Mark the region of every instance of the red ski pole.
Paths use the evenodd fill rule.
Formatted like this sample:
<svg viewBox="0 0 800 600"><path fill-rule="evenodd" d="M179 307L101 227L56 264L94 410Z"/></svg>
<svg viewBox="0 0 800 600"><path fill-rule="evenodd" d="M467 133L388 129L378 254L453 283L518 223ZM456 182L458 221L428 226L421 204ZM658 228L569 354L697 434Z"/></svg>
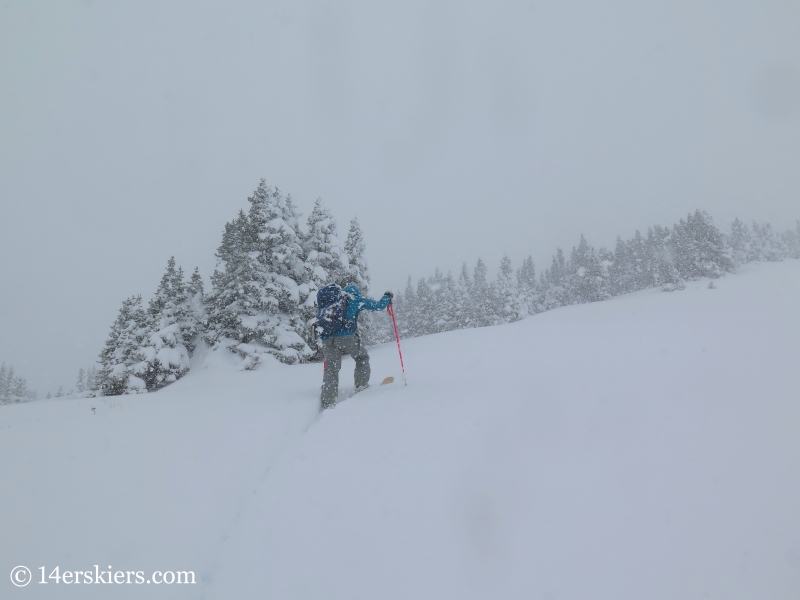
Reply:
<svg viewBox="0 0 800 600"><path fill-rule="evenodd" d="M400 342L398 329L394 312L392 304L390 303L387 308L387 311L391 317L393 324L401 365L402 373L402 377L405 385L407 385L407 379L405 374L403 357Z"/></svg>

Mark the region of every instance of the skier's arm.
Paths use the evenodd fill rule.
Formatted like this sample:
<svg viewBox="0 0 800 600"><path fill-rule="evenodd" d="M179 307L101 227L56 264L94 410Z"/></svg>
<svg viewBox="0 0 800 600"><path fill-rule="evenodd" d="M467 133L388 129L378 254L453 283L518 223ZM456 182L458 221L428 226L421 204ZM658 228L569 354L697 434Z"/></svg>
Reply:
<svg viewBox="0 0 800 600"><path fill-rule="evenodd" d="M385 294L380 300L374 300L366 298L362 298L360 302L361 306L360 305L359 310L364 310L379 311L383 310L388 306L392 299L389 294Z"/></svg>

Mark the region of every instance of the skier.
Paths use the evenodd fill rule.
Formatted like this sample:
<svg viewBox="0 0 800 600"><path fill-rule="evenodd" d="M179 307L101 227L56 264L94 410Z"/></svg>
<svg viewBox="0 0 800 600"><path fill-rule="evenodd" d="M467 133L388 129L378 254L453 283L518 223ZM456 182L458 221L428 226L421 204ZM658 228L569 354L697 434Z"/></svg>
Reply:
<svg viewBox="0 0 800 600"><path fill-rule="evenodd" d="M360 338L357 328L358 314L363 310L379 311L386 309L393 299L393 294L387 291L379 301L361 297L359 288L350 284L343 289L346 299L346 313L341 323L331 331L321 333L322 350L325 360L325 366L321 396L321 409L329 408L334 405L338 396L339 373L341 366L341 358L344 353L353 357L356 363L354 376L356 394L369 386L370 373L369 356Z"/></svg>

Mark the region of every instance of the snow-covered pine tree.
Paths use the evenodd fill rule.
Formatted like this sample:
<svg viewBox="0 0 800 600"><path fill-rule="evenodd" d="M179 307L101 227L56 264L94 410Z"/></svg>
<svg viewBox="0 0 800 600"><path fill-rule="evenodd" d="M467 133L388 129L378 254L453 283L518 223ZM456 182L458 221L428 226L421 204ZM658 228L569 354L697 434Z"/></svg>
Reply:
<svg viewBox="0 0 800 600"><path fill-rule="evenodd" d="M78 374L76 382L76 391L79 393L83 393L86 389L86 374L84 370L80 367Z"/></svg>
<svg viewBox="0 0 800 600"><path fill-rule="evenodd" d="M447 321L446 317L443 313L444 308L442 298L444 283L444 277L437 266L433 276L429 277L427 281L430 297L430 318L429 325L431 333L437 333L443 331Z"/></svg>
<svg viewBox="0 0 800 600"><path fill-rule="evenodd" d="M791 258L800 259L800 221L797 221L796 228L794 231L789 231L785 232L784 237L785 242L788 252L788 254Z"/></svg>
<svg viewBox="0 0 800 600"><path fill-rule="evenodd" d="M7 377L8 373L8 369L6 367L4 362L0 367L0 404L5 404L9 396L9 387Z"/></svg>
<svg viewBox="0 0 800 600"><path fill-rule="evenodd" d="M246 216L242 211L236 221L226 224L221 245L217 251L218 264L212 277L212 290L207 299L207 343L213 347L224 347L244 357L243 369L255 368L262 354L271 354L281 361L290 364L311 357L313 353L303 338L304 324L300 309L300 285L303 281L304 255L298 228L298 217L290 198L282 195L278 189L269 187L263 179L250 199L250 209Z"/></svg>
<svg viewBox="0 0 800 600"><path fill-rule="evenodd" d="M23 377L16 375L13 365L6 367L4 363L0 367L0 405L7 404L27 402L36 399L36 393L28 389L26 380Z"/></svg>
<svg viewBox="0 0 800 600"><path fill-rule="evenodd" d="M304 262L300 236L297 226L297 215L290 198L284 197L277 188L270 188L263 179L252 196L248 199L251 205L247 220L252 237L249 241L250 249L245 258L246 273L253 278L243 284L243 300L239 315L241 326L239 342L229 347L246 359L243 368L252 368L260 362L260 354L269 353L284 363L292 364L310 357L314 354L301 335L305 328L300 310L299 282L303 280Z"/></svg>
<svg viewBox="0 0 800 600"><path fill-rule="evenodd" d="M434 293L428 282L425 278L420 278L417 284L416 295L416 306L415 313L417 325L417 335L428 335L436 332L436 323L437 319L435 298Z"/></svg>
<svg viewBox="0 0 800 600"><path fill-rule="evenodd" d="M425 319L428 324L428 328L431 333L435 333L452 330L454 326L454 284L451 273L446 278L437 267L434 275L427 280L427 285L429 297L429 315Z"/></svg>
<svg viewBox="0 0 800 600"><path fill-rule="evenodd" d="M515 278L511 260L506 254L501 260L500 266L494 288L494 306L496 306L499 319L503 322L513 322L521 319L527 316L527 312L522 293Z"/></svg>
<svg viewBox="0 0 800 600"><path fill-rule="evenodd" d="M642 290L658 285L654 273L653 256L649 253L647 240L638 229L632 239L627 242L631 281L630 291Z"/></svg>
<svg viewBox="0 0 800 600"><path fill-rule="evenodd" d="M366 257L366 247L363 233L358 220L355 216L351 221L344 248L348 264L348 284L356 285L364 296L371 296L371 278ZM365 311L359 315L359 333L367 345L377 343L381 338L382 322L384 328L388 317L384 314Z"/></svg>
<svg viewBox="0 0 800 600"><path fill-rule="evenodd" d="M13 365L10 365L6 373L6 378L4 388L4 403L16 403L16 400L14 392L15 384L17 379Z"/></svg>
<svg viewBox="0 0 800 600"><path fill-rule="evenodd" d="M436 325L438 331L451 331L458 328L458 306L459 296L456 283L453 277L452 272L448 271L447 275L437 282L438 289L436 289L437 307L438 320Z"/></svg>
<svg viewBox="0 0 800 600"><path fill-rule="evenodd" d="M240 315L242 329L240 337L242 342L231 348L246 359L243 368L251 368L260 362L260 355L267 352L282 362L291 364L314 355L302 336L304 329L302 316L300 312L300 296L299 283L302 279L304 265L302 243L297 224L297 216L290 198L284 197L277 188L268 187L262 178L257 190L249 200L251 204L248 221L252 234L251 249L246 258L248 265L247 272L253 274L252 285L246 303L251 308Z"/></svg>
<svg viewBox="0 0 800 600"><path fill-rule="evenodd" d="M91 392L94 396L99 390L99 386L98 381L97 370L95 366L91 366L86 372L86 376L85 387L86 391Z"/></svg>
<svg viewBox="0 0 800 600"><path fill-rule="evenodd" d="M417 337L420 333L420 318L416 293L410 276L409 275L404 291L400 297L395 309L398 326L401 337Z"/></svg>
<svg viewBox="0 0 800 600"><path fill-rule="evenodd" d="M26 380L20 376L13 380L12 394L16 403L32 401L36 399L36 393L28 389Z"/></svg>
<svg viewBox="0 0 800 600"><path fill-rule="evenodd" d="M569 274L565 256L561 248L557 248L556 254L553 256L551 267L540 275L544 309L547 310L567 305L569 302L566 286Z"/></svg>
<svg viewBox="0 0 800 600"><path fill-rule="evenodd" d="M338 234L338 229L336 221L329 209L323 205L321 198L318 198L307 221L307 232L303 240L303 246L305 253L305 279L317 287L313 291L314 296L319 288L331 283L335 283L343 287L351 283L353 279L349 272L349 257L346 249L342 247ZM351 240L349 235L347 241L359 247L350 249L360 252L362 262L364 249L363 239L358 229L357 236L360 240ZM363 261L362 266L366 272L366 263ZM367 272L366 279L370 278Z"/></svg>
<svg viewBox="0 0 800 600"><path fill-rule="evenodd" d="M615 249L612 263L609 267L609 292L614 296L631 292L636 288L635 275L631 253L629 244L625 242L618 236L616 240Z"/></svg>
<svg viewBox="0 0 800 600"><path fill-rule="evenodd" d="M646 263L649 270L649 279L652 286L662 286L665 291L670 291L683 288L684 284L673 259L673 252L671 244L672 235L669 229L657 225L648 229L648 233L644 243L646 256Z"/></svg>
<svg viewBox="0 0 800 600"><path fill-rule="evenodd" d="M573 248L570 259L569 266L570 276L567 287L567 293L571 303L585 303L606 300L609 296L607 275L593 247L590 246L582 234L578 248Z"/></svg>
<svg viewBox="0 0 800 600"><path fill-rule="evenodd" d="M500 320L495 303L495 296L493 286L488 283L488 271L486 265L479 257L473 272L471 306L472 312L471 319L474 327L482 327L497 324Z"/></svg>
<svg viewBox="0 0 800 600"><path fill-rule="evenodd" d="M242 327L240 315L243 311L253 310L249 303L249 297L255 293L252 289L253 276L248 270L249 264L247 260L251 247L251 234L246 215L241 209L236 219L225 225L221 243L216 253L217 263L215 270L211 277L212 290L205 300L207 316L206 341L209 346L216 347L221 344L226 345L241 341Z"/></svg>
<svg viewBox="0 0 800 600"><path fill-rule="evenodd" d="M145 368L141 348L148 333L146 313L142 305L142 297L137 295L124 300L99 359L101 368L98 374L98 383L104 395L110 396L133 393L141 393L146 391L146 384L138 374Z"/></svg>
<svg viewBox="0 0 800 600"><path fill-rule="evenodd" d="M726 272L732 272L735 268L731 255L731 250L722 234L714 225L710 215L704 211L696 210L694 214L689 214L685 222L682 218L673 228L671 242L676 267L682 279L713 278L718 278Z"/></svg>
<svg viewBox="0 0 800 600"><path fill-rule="evenodd" d="M316 295L319 289L333 282L343 287L349 284L352 279L348 269L349 263L348 258L339 241L336 222L330 211L323 205L322 200L318 198L307 221L307 233L302 240L305 258L303 282L300 287L300 310L304 324L303 336L308 346L317 350L317 358L321 359L313 326L316 316Z"/></svg>
<svg viewBox="0 0 800 600"><path fill-rule="evenodd" d="M176 267L175 258L171 257L154 297L150 300L147 311L147 333L141 345L140 353L144 363L135 368L134 372L145 381L147 391L155 391L178 380L189 371L189 353L184 343L184 337L181 325L184 320L188 297L182 269Z"/></svg>
<svg viewBox="0 0 800 600"><path fill-rule="evenodd" d="M732 258L737 265L741 265L758 259L758 252L753 243L753 236L747 224L736 218L732 224L729 238L729 242L732 252Z"/></svg>
<svg viewBox="0 0 800 600"><path fill-rule="evenodd" d="M455 317L456 329L461 329L473 327L472 314L473 314L472 301L472 281L467 266L466 262L464 262L456 286L456 296Z"/></svg>
<svg viewBox="0 0 800 600"><path fill-rule="evenodd" d="M432 328L435 333L445 331L448 321L448 317L444 311L446 310L443 299L445 287L445 277L437 266L433 276L428 279L428 286L431 292L432 302L432 311L433 317L432 324Z"/></svg>
<svg viewBox="0 0 800 600"><path fill-rule="evenodd" d="M345 244L345 251L348 261L349 279L348 284L353 284L357 286L365 296L369 295L371 279L365 255L366 248L363 233L357 218L353 218L350 223L350 227L348 233Z"/></svg>
<svg viewBox="0 0 800 600"><path fill-rule="evenodd" d="M204 290L204 284L198 268L196 266L190 279L186 284L186 296L184 301L179 307L181 334L184 344L190 356L192 356L205 331L205 324L206 320Z"/></svg>
<svg viewBox="0 0 800 600"><path fill-rule="evenodd" d="M776 235L770 223L759 224L754 221L752 227L754 244L756 248L757 260L776 262L784 260L788 254L786 246L780 236Z"/></svg>
<svg viewBox="0 0 800 600"><path fill-rule="evenodd" d="M610 288L610 282L609 269L612 265L614 260L614 254L604 247L601 247L597 252L605 288L607 294L607 298L612 296Z"/></svg>
<svg viewBox="0 0 800 600"><path fill-rule="evenodd" d="M535 314L543 310L539 293L536 277L536 272L534 262L532 256L528 256L522 263L521 267L516 271L517 284L523 305L525 316Z"/></svg>

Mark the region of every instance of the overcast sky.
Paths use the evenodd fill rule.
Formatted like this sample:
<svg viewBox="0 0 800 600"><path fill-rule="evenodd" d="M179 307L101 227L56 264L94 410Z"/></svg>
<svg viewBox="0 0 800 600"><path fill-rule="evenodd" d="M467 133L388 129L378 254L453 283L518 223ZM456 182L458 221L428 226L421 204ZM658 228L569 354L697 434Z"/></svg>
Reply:
<svg viewBox="0 0 800 600"><path fill-rule="evenodd" d="M171 254L186 271L198 266L207 280L225 222L233 218L262 178L291 194L305 216L318 196L335 212L342 235L355 214L363 225L375 292L402 287L408 275L419 277L483 257L493 272L505 252L518 264L530 253L542 268L558 245L569 249L583 232L596 247L655 223L669 225L695 208L707 209L725 229L734 217L771 221L779 230L793 227L800 214L800 10L798 1L446 1L353 2L279 1L233 2L10 0L0 4L0 361L13 363L40 395L73 386L77 369L94 363L123 299L132 294L152 295Z"/></svg>

